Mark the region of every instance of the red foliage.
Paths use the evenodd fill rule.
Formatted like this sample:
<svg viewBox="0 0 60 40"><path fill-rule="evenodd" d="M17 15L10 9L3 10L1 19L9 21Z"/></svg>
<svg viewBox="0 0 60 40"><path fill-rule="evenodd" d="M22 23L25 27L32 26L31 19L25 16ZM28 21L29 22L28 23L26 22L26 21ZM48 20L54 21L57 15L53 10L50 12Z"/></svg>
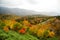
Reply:
<svg viewBox="0 0 60 40"><path fill-rule="evenodd" d="M27 29L23 28L19 30L19 34L20 33L24 34L26 31L26 30Z"/></svg>

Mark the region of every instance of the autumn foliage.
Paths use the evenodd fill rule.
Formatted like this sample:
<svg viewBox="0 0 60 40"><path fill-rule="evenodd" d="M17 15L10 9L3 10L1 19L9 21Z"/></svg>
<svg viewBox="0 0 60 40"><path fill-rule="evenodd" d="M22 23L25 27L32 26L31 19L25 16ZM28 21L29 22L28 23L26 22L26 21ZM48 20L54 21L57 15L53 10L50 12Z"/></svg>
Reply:
<svg viewBox="0 0 60 40"><path fill-rule="evenodd" d="M31 17L31 18L29 17L26 18L24 17L23 19L19 19L19 22L18 19L13 19L12 18L8 20L8 19L5 19L2 22L4 22L7 25L3 26L3 29L5 31L8 32L9 30L14 30L14 31L17 31L18 33L25 34L25 33L30 33L30 32L38 37L53 37L56 36L56 32L57 32L57 30L59 30L59 27L60 27L59 23L60 24L60 22L59 22L60 20L54 17L49 17L47 18L47 17L39 17L39 18L38 17ZM29 18L30 18L30 19ZM2 19L1 19L2 20ZM16 20L17 20L17 21ZM18 22L17 21L18 21ZM53 28L53 29L52 29Z"/></svg>

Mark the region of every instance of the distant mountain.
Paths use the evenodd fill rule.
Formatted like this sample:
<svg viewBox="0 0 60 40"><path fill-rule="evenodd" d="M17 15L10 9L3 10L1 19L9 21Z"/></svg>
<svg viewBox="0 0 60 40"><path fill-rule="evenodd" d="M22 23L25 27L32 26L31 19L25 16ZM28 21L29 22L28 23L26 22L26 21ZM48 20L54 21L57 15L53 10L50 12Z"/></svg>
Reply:
<svg viewBox="0 0 60 40"><path fill-rule="evenodd" d="M46 15L48 14L52 14L53 15L58 13L50 12L37 12L29 10L16 8L12 8L4 7L0 7L0 14L13 14L21 16L32 15L39 16L37 15L42 16L49 16L51 15ZM46 13L46 14L45 14L45 13Z"/></svg>
<svg viewBox="0 0 60 40"><path fill-rule="evenodd" d="M43 15L38 12L33 11L29 10L22 9L16 8L10 8L4 7L0 7L0 14L14 14L22 16L31 15L38 15L42 16ZM38 13L40 14L37 14Z"/></svg>
<svg viewBox="0 0 60 40"><path fill-rule="evenodd" d="M31 15L35 13L32 11L26 10L24 9L12 8L0 7L0 14L11 14L22 15Z"/></svg>

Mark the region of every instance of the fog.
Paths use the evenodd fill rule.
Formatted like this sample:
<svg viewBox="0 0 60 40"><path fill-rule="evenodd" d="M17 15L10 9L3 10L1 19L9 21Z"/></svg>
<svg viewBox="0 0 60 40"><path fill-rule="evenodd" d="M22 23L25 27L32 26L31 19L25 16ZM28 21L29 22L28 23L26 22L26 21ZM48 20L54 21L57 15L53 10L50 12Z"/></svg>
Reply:
<svg viewBox="0 0 60 40"><path fill-rule="evenodd" d="M19 8L23 9L32 10L38 12L54 12L55 14L48 13L44 13L42 14L54 15L60 15L60 0L0 0L0 6L11 8ZM38 13L37 12L37 14L38 14ZM56 14L56 13L57 13L58 14Z"/></svg>

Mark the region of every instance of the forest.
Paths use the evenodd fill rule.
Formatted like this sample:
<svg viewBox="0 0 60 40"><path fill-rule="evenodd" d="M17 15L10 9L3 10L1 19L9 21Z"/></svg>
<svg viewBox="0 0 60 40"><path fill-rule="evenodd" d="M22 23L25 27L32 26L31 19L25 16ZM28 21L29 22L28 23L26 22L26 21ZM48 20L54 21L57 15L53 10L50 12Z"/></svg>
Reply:
<svg viewBox="0 0 60 40"><path fill-rule="evenodd" d="M8 15L0 14L0 40L60 40L60 16L42 16L36 15L38 16L34 15L36 16L22 16L12 15Z"/></svg>

